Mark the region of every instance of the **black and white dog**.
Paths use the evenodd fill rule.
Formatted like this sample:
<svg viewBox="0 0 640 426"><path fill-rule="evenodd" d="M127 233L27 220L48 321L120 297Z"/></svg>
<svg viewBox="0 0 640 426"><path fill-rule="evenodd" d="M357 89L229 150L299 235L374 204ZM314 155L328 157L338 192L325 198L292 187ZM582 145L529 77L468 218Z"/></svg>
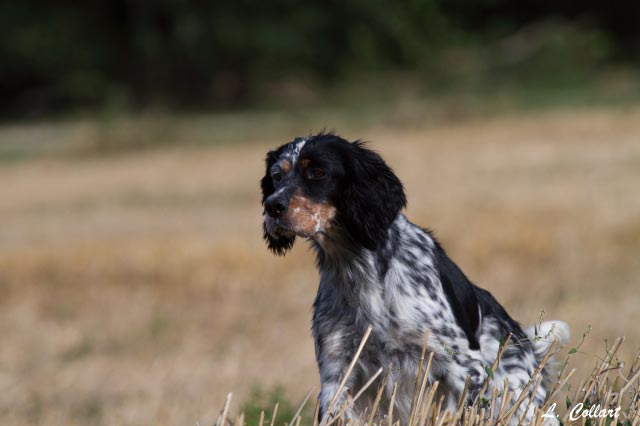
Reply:
<svg viewBox="0 0 640 426"><path fill-rule="evenodd" d="M403 185L382 158L359 142L351 143L333 134L319 134L296 139L266 154L266 174L261 181L264 210L264 237L270 250L281 256L292 248L296 236L307 238L316 252L320 283L314 306L312 327L321 382L320 416L328 415L327 409L367 327L372 324L372 333L344 390L333 407L341 407L350 390L356 391L381 367L392 366L387 393L397 384L395 413L406 425L426 331L430 332L428 351L434 354L429 380L436 381L448 407L453 408L463 391L468 376L470 381L467 402L477 397L488 374L487 368L495 362L502 341L511 336L491 383L502 389L505 377L515 393L512 402L526 386L554 338L565 344L569 337L568 325L560 321L546 322L524 330L508 314L489 292L473 285L429 232L411 223L401 212L406 203ZM543 382L534 392L531 385L522 408L532 402L525 416L530 418L534 405L542 405L547 395L547 387ZM371 400L364 397L346 414L354 418Z"/></svg>

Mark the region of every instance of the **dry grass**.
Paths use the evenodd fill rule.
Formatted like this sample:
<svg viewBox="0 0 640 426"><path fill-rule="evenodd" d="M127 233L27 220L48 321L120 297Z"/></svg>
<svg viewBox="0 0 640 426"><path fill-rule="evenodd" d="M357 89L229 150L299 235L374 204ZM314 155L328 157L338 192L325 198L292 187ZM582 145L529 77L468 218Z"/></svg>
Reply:
<svg viewBox="0 0 640 426"><path fill-rule="evenodd" d="M444 408L444 395L438 396L439 381L427 385L427 380L432 364L433 352L425 359L427 338L424 344L408 420L404 423L394 417L395 383L389 400L384 400L385 389L389 388L389 374L381 375L383 369L378 370L361 388L356 390L341 406L336 404L337 397L348 379L371 332L370 326L326 411L331 414L318 420L319 404L317 400L313 417L304 421L315 426L347 425L424 426L474 426L509 425L513 424L539 426L552 424L591 426L637 426L640 422L640 351L636 355L628 369L617 355L625 338L618 338L598 362L594 369L579 384L571 395L567 394L562 401L559 397L563 390L571 388L567 384L576 370L568 368L573 354L577 353L578 347L570 349L566 359L553 375L547 400L542 407L531 407L526 400L527 395L538 387L544 379L539 371L555 356L560 356L563 349L552 345L529 381L523 388L511 390L506 378L502 390L492 386L492 375L488 376L480 392L484 396L468 406L465 402L469 382L465 387L453 411ZM244 412L240 412L233 422L229 410L232 394L228 394L215 426L242 426L246 424ZM377 385L376 396L371 405L356 413L356 417L347 417L349 411L364 392ZM303 422L302 412L309 399L309 392L287 424L298 426ZM279 406L277 402L272 409L270 426L277 420ZM266 413L263 409L256 423L260 426L265 424ZM502 350L493 364L494 370L500 361ZM530 408L533 408L531 417L527 417ZM501 348L509 344L509 337Z"/></svg>
<svg viewBox="0 0 640 426"><path fill-rule="evenodd" d="M219 416L218 407L230 390L236 402L246 400L254 383L284 385L290 399L299 400L318 381L309 329L311 304L317 283L312 257L302 242L284 259L268 255L261 240L258 185L265 151L297 134L309 132L308 121L298 128L293 121L263 140L248 133L245 141L201 145L208 126L201 117L189 128L187 118L165 132L171 140L163 148L111 155L88 155L81 149L96 136L90 125L49 125L0 129L0 144L32 143L66 147L51 154L1 164L0 240L0 424L22 425L209 424ZM370 139L407 185L409 218L434 230L449 252L474 281L493 292L512 314L526 325L534 322L541 307L549 319L564 319L571 325L576 342L589 323L594 328L573 360L576 378L587 378L606 342L625 334L627 339L617 355L632 364L640 343L638 277L640 273L640 108L542 112L468 120L439 126L381 126L337 128L347 137ZM230 417L235 418L238 407L230 406ZM314 128L333 124L322 120Z"/></svg>

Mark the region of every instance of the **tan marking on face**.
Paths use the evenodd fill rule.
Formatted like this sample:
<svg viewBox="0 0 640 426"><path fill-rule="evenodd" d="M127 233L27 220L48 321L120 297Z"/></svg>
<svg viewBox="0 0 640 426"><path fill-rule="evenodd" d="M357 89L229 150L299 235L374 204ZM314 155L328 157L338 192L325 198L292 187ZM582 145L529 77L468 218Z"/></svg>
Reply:
<svg viewBox="0 0 640 426"><path fill-rule="evenodd" d="M285 173L289 172L291 168L291 163L289 160L285 159L281 161L279 165L280 165L281 170Z"/></svg>
<svg viewBox="0 0 640 426"><path fill-rule="evenodd" d="M328 203L324 202L316 202L306 197L299 193L295 193L290 200L286 219L294 232L303 236L311 236L320 232L326 231L330 226L331 220L335 217L336 211L335 207Z"/></svg>
<svg viewBox="0 0 640 426"><path fill-rule="evenodd" d="M300 165L302 169L306 169L310 163L310 159L305 159L307 158L300 160Z"/></svg>

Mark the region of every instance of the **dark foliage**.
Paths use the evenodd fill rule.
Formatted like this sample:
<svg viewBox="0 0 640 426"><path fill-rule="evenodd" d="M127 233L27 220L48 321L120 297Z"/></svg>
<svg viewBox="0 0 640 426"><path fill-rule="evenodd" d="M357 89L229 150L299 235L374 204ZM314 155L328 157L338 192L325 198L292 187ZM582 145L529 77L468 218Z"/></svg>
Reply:
<svg viewBox="0 0 640 426"><path fill-rule="evenodd" d="M557 16L569 19L586 19L611 37L618 50L613 52L627 57L637 49L640 33L640 9L637 3L573 2L513 2L497 0L475 2L426 0L418 1L310 1L276 0L265 2L220 0L212 1L163 0L151 2L119 0L90 0L83 2L60 0L40 2L26 0L1 2L0 10L0 113L42 112L69 108L122 103L141 106L156 103L174 106L206 106L244 104L256 101L256 85L298 74L329 85L351 70L415 69L434 58L435 52L457 40L507 33L536 20Z"/></svg>

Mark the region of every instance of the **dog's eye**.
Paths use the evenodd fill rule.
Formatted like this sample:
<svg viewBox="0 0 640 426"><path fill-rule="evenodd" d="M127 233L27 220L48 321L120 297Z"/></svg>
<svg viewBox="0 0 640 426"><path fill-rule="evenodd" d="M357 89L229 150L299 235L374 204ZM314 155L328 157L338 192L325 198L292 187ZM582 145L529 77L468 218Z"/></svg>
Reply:
<svg viewBox="0 0 640 426"><path fill-rule="evenodd" d="M282 172L280 168L275 168L272 172L271 176L274 181L281 181L283 177Z"/></svg>
<svg viewBox="0 0 640 426"><path fill-rule="evenodd" d="M312 168L314 169L309 169L307 172L307 178L310 179L315 179L317 180L322 179L326 177L326 173L324 170L317 168Z"/></svg>

